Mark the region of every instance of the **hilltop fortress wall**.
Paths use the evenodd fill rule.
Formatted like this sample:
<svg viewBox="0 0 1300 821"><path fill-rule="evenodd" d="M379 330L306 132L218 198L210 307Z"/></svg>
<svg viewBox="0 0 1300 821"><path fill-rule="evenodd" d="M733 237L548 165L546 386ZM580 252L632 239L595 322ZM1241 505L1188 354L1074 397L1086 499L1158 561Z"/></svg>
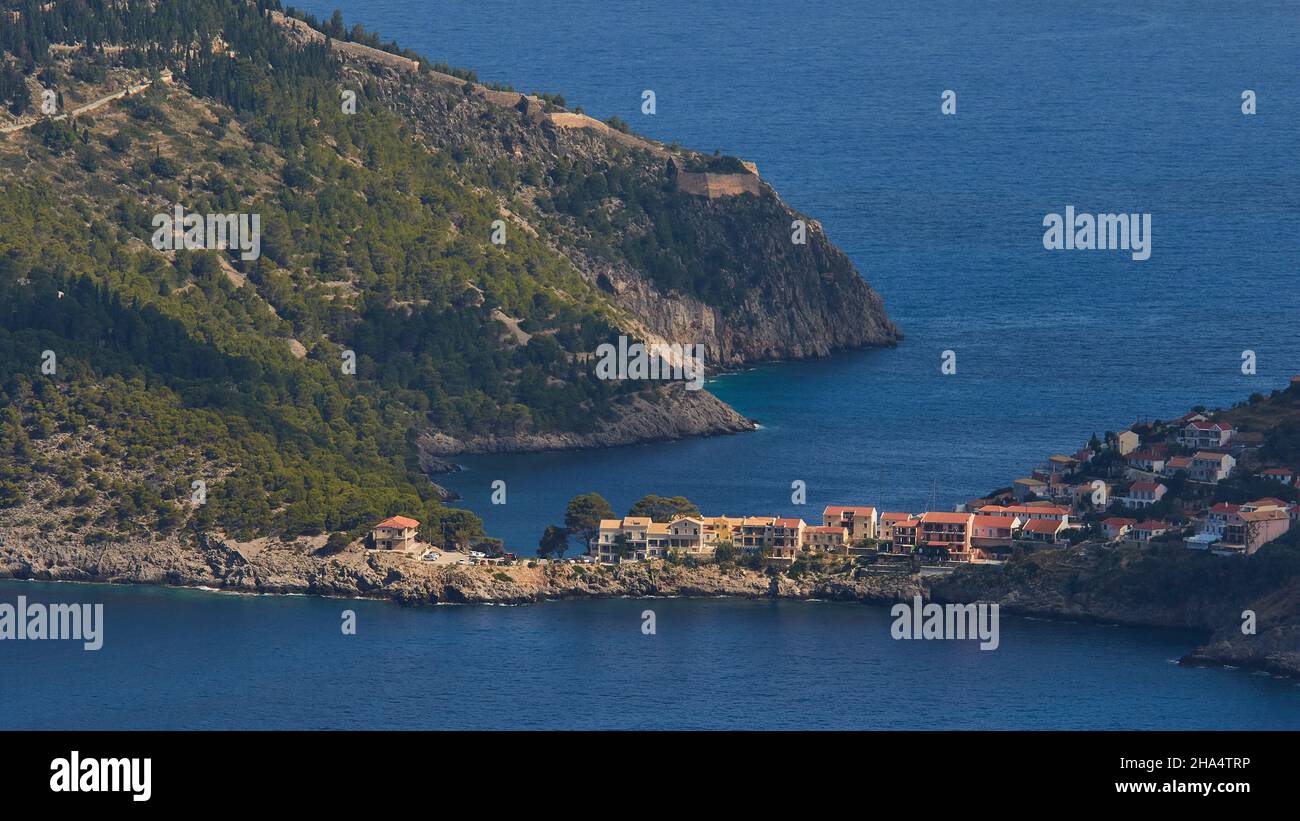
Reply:
<svg viewBox="0 0 1300 821"><path fill-rule="evenodd" d="M755 164L748 162L742 163L747 173L688 172L662 144L621 131L585 114L565 111L547 112L544 102L538 97L517 92L495 90L477 83L469 83L474 94L499 107L518 109L527 119L559 129L588 130L627 147L645 151L657 157L668 158L673 163L678 190L688 194L713 199L747 194L760 195L764 187ZM426 69L422 71L418 61L360 44L334 39L329 41L332 49L348 56L380 63L402 72L418 72L436 82L464 87L469 81L444 73ZM272 10L271 18L274 23L290 30L309 42L325 42L328 38L305 22Z"/></svg>

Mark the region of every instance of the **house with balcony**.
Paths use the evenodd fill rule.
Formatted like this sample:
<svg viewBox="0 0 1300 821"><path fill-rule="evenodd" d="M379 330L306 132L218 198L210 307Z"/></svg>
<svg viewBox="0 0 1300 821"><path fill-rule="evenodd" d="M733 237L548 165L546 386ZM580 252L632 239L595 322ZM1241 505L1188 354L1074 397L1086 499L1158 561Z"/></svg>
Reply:
<svg viewBox="0 0 1300 821"><path fill-rule="evenodd" d="M746 517L734 532L733 543L737 548L747 552L768 551L773 558L793 560L801 547L803 530L807 524L801 519L795 519L771 517Z"/></svg>
<svg viewBox="0 0 1300 821"><path fill-rule="evenodd" d="M653 555L661 555L667 525L655 529L656 554L651 553L650 536L652 521L649 517L626 517L622 519L606 519L600 521L597 533L589 545L589 554L602 562L617 562L621 560L645 560Z"/></svg>
<svg viewBox="0 0 1300 821"><path fill-rule="evenodd" d="M898 523L908 521L914 518L912 514L903 512L885 512L879 515L877 533L876 538L883 542L893 542L895 535L895 527Z"/></svg>
<svg viewBox="0 0 1300 821"><path fill-rule="evenodd" d="M1214 452L1198 451L1192 458L1189 476L1193 481L1214 484L1227 478L1236 465L1236 460L1230 454Z"/></svg>
<svg viewBox="0 0 1300 821"><path fill-rule="evenodd" d="M1242 505L1224 502L1219 502L1207 510L1204 515L1198 522L1197 532L1210 534L1222 539L1229 521L1240 509Z"/></svg>
<svg viewBox="0 0 1300 821"><path fill-rule="evenodd" d="M375 549L384 550L414 550L416 546L417 533L420 521L403 516L393 516L378 523L371 531L371 539Z"/></svg>
<svg viewBox="0 0 1300 821"><path fill-rule="evenodd" d="M1204 419L1188 421L1178 435L1178 443L1186 447L1201 450L1210 450L1226 448L1235 431L1232 425L1224 422L1212 422Z"/></svg>
<svg viewBox="0 0 1300 821"><path fill-rule="evenodd" d="M918 546L918 539L921 522L920 518L911 518L895 522L892 526L892 553L911 554Z"/></svg>
<svg viewBox="0 0 1300 821"><path fill-rule="evenodd" d="M1231 516L1225 528L1224 535L1217 548L1242 555L1251 555L1265 544L1286 534L1292 524L1287 509L1271 506L1260 508L1252 508L1248 505L1243 505L1241 509Z"/></svg>
<svg viewBox="0 0 1300 821"><path fill-rule="evenodd" d="M1056 544L1063 540L1061 534L1068 529L1063 521L1052 519L1033 519L1024 523L1019 532L1019 539L1023 541L1050 544Z"/></svg>
<svg viewBox="0 0 1300 821"><path fill-rule="evenodd" d="M1047 504L1034 504L1030 505L1012 505L1008 506L990 505L983 506L976 511L979 515L988 516L1017 517L1027 521L1033 519L1056 519L1068 525L1071 511L1069 507Z"/></svg>
<svg viewBox="0 0 1300 821"><path fill-rule="evenodd" d="M777 518L773 524L771 536L771 551L774 558L793 560L802 548L804 538L803 533L807 526L806 522L800 518Z"/></svg>
<svg viewBox="0 0 1300 821"><path fill-rule="evenodd" d="M970 561L973 514L957 512L926 512L920 518L920 530L918 538L923 555L934 558L955 561Z"/></svg>
<svg viewBox="0 0 1300 821"><path fill-rule="evenodd" d="M855 543L865 539L877 539L877 513L874 507L866 506L828 506L823 510L822 527L839 527L847 530L850 542Z"/></svg>
<svg viewBox="0 0 1300 821"><path fill-rule="evenodd" d="M1140 509L1152 506L1161 500L1166 494L1168 489L1163 483L1151 481L1140 481L1133 483L1130 487L1127 495L1119 500L1122 504L1131 509Z"/></svg>
<svg viewBox="0 0 1300 821"><path fill-rule="evenodd" d="M973 558L986 559L995 559L1004 558L1010 553L1015 533L1022 527L1023 521L1017 517L982 515L974 515L971 522L971 546Z"/></svg>
<svg viewBox="0 0 1300 821"><path fill-rule="evenodd" d="M838 554L845 554L849 553L850 539L849 530L844 526L809 526L803 529L803 549L814 552L824 552Z"/></svg>

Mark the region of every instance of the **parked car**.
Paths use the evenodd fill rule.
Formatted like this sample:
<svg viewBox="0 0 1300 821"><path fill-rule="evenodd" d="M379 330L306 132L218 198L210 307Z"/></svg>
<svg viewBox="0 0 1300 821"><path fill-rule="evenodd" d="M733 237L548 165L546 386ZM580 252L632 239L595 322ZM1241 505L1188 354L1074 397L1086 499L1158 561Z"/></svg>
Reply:
<svg viewBox="0 0 1300 821"><path fill-rule="evenodd" d="M440 554L431 551L426 553L421 558L426 561L436 561L441 558Z"/></svg>

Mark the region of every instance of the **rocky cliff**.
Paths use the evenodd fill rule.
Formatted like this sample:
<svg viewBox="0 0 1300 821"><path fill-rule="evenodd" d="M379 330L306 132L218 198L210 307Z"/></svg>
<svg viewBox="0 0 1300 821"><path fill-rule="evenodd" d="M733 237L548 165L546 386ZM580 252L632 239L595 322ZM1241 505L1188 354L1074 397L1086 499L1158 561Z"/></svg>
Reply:
<svg viewBox="0 0 1300 821"><path fill-rule="evenodd" d="M813 598L882 603L904 600L921 590L916 581L904 574L787 577L768 575L736 567L670 565L659 562L600 567L568 564L491 566L437 565L397 553L352 547L335 554L323 554L308 543L262 542L244 545L215 537L204 537L191 546L174 539L151 542L135 541L101 547L72 546L58 539L0 528L0 578L209 587L239 592L292 593L347 597L387 598L406 604L468 603L522 603L581 597L710 596Z"/></svg>
<svg viewBox="0 0 1300 821"><path fill-rule="evenodd" d="M426 431L416 439L422 465L431 473L447 472L455 466L441 458L462 454L525 452L609 447L658 441L669 441L693 436L738 433L755 429L757 425L705 390L689 390L682 382L665 385L653 395L636 394L614 409L615 418L602 424L598 430L588 433L561 432L547 433L525 432L510 434L456 437L442 432Z"/></svg>
<svg viewBox="0 0 1300 821"><path fill-rule="evenodd" d="M664 596L817 599L882 604L911 600L916 594L941 603L997 602L1007 614L1122 624L1204 630L1209 639L1184 657L1185 664L1241 666L1300 678L1300 578L1276 584L1253 582L1239 594L1223 586L1208 585L1199 596L1177 593L1169 580L1145 582L1133 574L1146 573L1140 561L1118 569L1113 561L1071 552L1042 553L1001 567L969 566L947 576L926 577L860 570L792 575L761 573L730 565L703 564L697 567L654 562L604 567L568 564L489 566L434 564L393 552L365 550L357 546L326 554L317 541L239 543L217 536L203 536L192 544L177 538L83 546L31 530L0 526L0 578L200 586L233 591L392 599L403 604L470 603L527 603L553 599ZM1242 633L1242 609L1255 611L1257 633ZM1166 597L1149 595L1149 585L1171 591Z"/></svg>
<svg viewBox="0 0 1300 821"><path fill-rule="evenodd" d="M621 310L622 327L648 340L705 345L707 364L720 369L760 361L821 357L838 350L895 345L903 335L887 316L881 299L814 220L791 209L759 175L752 163L709 157L628 134L580 114L560 111L532 96L494 90L432 71L409 72L352 60L343 69L357 83L374 83L383 102L408 117L427 144L500 173L508 165L518 177L518 185L502 194L502 205L516 225L542 236ZM736 173L684 172L687 166L704 168L720 164ZM715 178L724 181L697 191L691 180ZM795 242L794 221L803 222L806 236Z"/></svg>
<svg viewBox="0 0 1300 821"><path fill-rule="evenodd" d="M1084 550L1046 551L1018 559L1002 567L967 567L933 581L929 591L936 600L948 602L986 601L999 603L1007 612L1041 617L1199 630L1206 634L1208 642L1190 651L1182 660L1186 664L1231 665L1300 677L1300 576L1296 572L1295 548L1276 544L1247 559L1206 555L1174 545L1161 548L1090 551ZM1253 632L1243 630L1246 612L1254 613Z"/></svg>

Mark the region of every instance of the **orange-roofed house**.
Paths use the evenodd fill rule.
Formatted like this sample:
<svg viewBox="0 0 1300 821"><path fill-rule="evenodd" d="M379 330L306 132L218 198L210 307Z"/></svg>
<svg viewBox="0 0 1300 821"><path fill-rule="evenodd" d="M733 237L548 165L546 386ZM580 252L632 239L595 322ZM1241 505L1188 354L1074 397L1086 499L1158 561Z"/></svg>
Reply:
<svg viewBox="0 0 1300 821"><path fill-rule="evenodd" d="M918 544L918 534L922 521L918 518L911 518L906 520L895 522L892 527L893 553L910 554Z"/></svg>
<svg viewBox="0 0 1300 821"><path fill-rule="evenodd" d="M801 518L777 518L772 526L770 546L773 557L792 560L797 557L803 543L803 533L807 525Z"/></svg>
<svg viewBox="0 0 1300 821"><path fill-rule="evenodd" d="M913 518L912 514L901 512L884 512L879 517L876 538L884 542L893 542L895 534L894 529L898 523L908 521Z"/></svg>
<svg viewBox="0 0 1300 821"><path fill-rule="evenodd" d="M1064 522L1053 519L1032 519L1024 524L1020 532L1020 538L1024 540L1056 544L1060 539L1061 533L1067 529Z"/></svg>
<svg viewBox="0 0 1300 821"><path fill-rule="evenodd" d="M1272 506L1257 508L1252 507L1255 503L1251 503L1230 516L1221 542L1218 547L1249 555L1254 553L1263 545L1282 536L1289 530L1291 522L1287 509Z"/></svg>
<svg viewBox="0 0 1300 821"><path fill-rule="evenodd" d="M1260 475L1265 478L1282 483L1283 485L1290 486L1295 484L1297 474L1294 470L1287 468L1269 468L1260 472Z"/></svg>
<svg viewBox="0 0 1300 821"><path fill-rule="evenodd" d="M1216 483L1228 477L1236 464L1235 458L1226 453L1209 452L1201 451L1193 455L1189 473L1191 480L1209 483Z"/></svg>
<svg viewBox="0 0 1300 821"><path fill-rule="evenodd" d="M1022 526L1022 520L1016 517L981 515L974 515L971 524L971 546L974 553L978 554L975 558L989 559L1002 557L1010 551L1014 532Z"/></svg>
<svg viewBox="0 0 1300 821"><path fill-rule="evenodd" d="M392 516L376 525L371 532L372 541L376 549L391 550L409 550L415 548L417 531L420 521L401 516Z"/></svg>
<svg viewBox="0 0 1300 821"><path fill-rule="evenodd" d="M1171 478L1180 472L1190 474L1192 467L1192 458L1189 456L1176 456L1169 458L1161 472L1165 478Z"/></svg>
<svg viewBox="0 0 1300 821"><path fill-rule="evenodd" d="M1056 505L1042 504L1044 505L1020 505L1004 506L990 505L982 507L977 512L981 515L1016 517L1024 520L1039 519L1055 519L1069 525L1070 508Z"/></svg>
<svg viewBox="0 0 1300 821"><path fill-rule="evenodd" d="M850 541L855 542L865 539L875 539L877 531L877 513L874 507L864 506L827 506L823 512L823 526L830 527L842 527L848 531Z"/></svg>
<svg viewBox="0 0 1300 821"><path fill-rule="evenodd" d="M1163 483L1151 481L1139 481L1132 484L1126 497L1119 499L1122 504L1131 509L1140 509L1152 506L1160 501L1169 489Z"/></svg>
<svg viewBox="0 0 1300 821"><path fill-rule="evenodd" d="M973 513L947 512L926 512L920 518L921 525L919 539L924 554L956 561L970 561L971 531L974 517Z"/></svg>

